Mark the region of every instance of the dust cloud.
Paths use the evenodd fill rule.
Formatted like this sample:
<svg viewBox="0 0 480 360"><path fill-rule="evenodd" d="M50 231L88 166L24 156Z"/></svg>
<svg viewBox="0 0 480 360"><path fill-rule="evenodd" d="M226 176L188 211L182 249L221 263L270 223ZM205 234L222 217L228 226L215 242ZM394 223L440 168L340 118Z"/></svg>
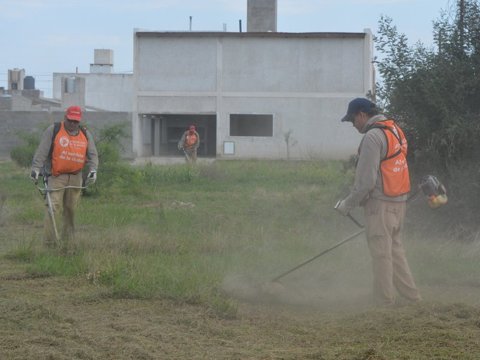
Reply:
<svg viewBox="0 0 480 360"><path fill-rule="evenodd" d="M278 281L272 281L263 274L247 275L231 274L226 276L221 287L227 295L237 300L250 303L287 305L294 307L306 307L320 309L330 312L341 311L363 311L372 306L371 291L371 272L368 263L358 265L345 258L339 263L344 265L351 264L342 268L338 265L328 270L326 267L331 264L324 265L320 264L309 265L307 269L301 269L284 277Z"/></svg>
<svg viewBox="0 0 480 360"><path fill-rule="evenodd" d="M277 282L271 281L280 273L293 267L302 261L279 259L277 265L265 264L257 274L246 268L244 273L237 267L235 272L226 276L223 281L223 290L229 296L242 302L257 304L275 304L314 308L327 312L360 312L373 308L371 259L364 238L348 244L283 277ZM461 303L477 307L480 303L480 287L478 261L480 254L480 246L478 242L463 243L453 239L430 239L424 236L414 237L410 233L405 242L408 260L423 299L429 303L441 303L448 304ZM399 306L406 303L402 298L398 297Z"/></svg>

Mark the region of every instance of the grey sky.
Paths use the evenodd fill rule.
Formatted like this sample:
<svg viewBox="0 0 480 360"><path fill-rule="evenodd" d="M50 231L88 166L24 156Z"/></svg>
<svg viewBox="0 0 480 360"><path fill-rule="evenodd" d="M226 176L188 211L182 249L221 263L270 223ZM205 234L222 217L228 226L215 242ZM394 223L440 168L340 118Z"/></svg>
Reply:
<svg viewBox="0 0 480 360"><path fill-rule="evenodd" d="M239 19L245 32L247 0L59 0L0 0L0 86L7 87L8 69L23 68L27 74L35 77L36 87L45 92L45 96L50 96L53 72L87 72L92 61L94 49L112 49L114 53L114 72L131 72L133 65L133 28L164 31L187 31L189 27L189 16L192 16L192 31L222 31L225 25L228 31L239 31ZM375 33L381 14L390 16L400 32L405 33L412 44L419 40L428 45L432 40L432 21L439 18L442 9L446 10L455 4L453 0L278 0L278 32L361 32L367 27Z"/></svg>

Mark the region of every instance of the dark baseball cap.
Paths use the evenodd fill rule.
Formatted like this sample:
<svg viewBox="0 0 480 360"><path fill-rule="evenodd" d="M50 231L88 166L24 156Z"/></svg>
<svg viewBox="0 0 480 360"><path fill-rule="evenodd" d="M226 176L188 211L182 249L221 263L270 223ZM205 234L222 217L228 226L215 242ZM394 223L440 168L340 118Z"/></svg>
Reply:
<svg viewBox="0 0 480 360"><path fill-rule="evenodd" d="M353 122L353 118L356 113L361 112L369 113L376 108L376 104L365 98L356 98L351 101L350 102L348 106L347 113L341 120L343 122L347 121L349 122Z"/></svg>

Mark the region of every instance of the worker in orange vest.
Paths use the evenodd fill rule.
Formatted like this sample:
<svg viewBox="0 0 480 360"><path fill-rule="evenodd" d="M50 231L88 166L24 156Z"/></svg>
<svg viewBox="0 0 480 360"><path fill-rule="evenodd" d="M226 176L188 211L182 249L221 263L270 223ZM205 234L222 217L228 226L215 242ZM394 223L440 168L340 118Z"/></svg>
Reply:
<svg viewBox="0 0 480 360"><path fill-rule="evenodd" d="M353 188L349 195L338 203L336 209L344 215L348 215L352 209L358 206L363 206L366 220L366 234L373 265L374 296L376 304L387 306L394 305L396 300L396 292L406 299L412 302L420 301L421 297L415 283L408 264L402 242L403 225L405 216L407 195L410 190L410 183L408 167L406 156L407 152L407 141L401 128L392 120L379 113L376 104L365 98L356 98L349 103L347 113L341 121L351 122L358 132L364 135L358 150L358 157Z"/></svg>
<svg viewBox="0 0 480 360"><path fill-rule="evenodd" d="M178 143L178 149L183 151L185 155L186 162L190 164L195 163L197 159L197 150L200 144L200 138L195 126L196 125L190 125L188 130L185 131L182 136Z"/></svg>
<svg viewBox="0 0 480 360"><path fill-rule="evenodd" d="M82 117L82 109L78 106L71 106L65 110L63 122L50 125L44 132L33 159L30 177L37 184L40 173L47 178L47 184L54 216L62 209L63 213L63 229L61 239L57 239L55 224L47 210L44 229L46 246L58 246L57 241L63 240L64 245L73 237L75 211L79 201L83 182L82 171L85 166L87 171L86 184L93 184L96 180L96 174L98 166L98 155L93 136L86 128L80 125Z"/></svg>

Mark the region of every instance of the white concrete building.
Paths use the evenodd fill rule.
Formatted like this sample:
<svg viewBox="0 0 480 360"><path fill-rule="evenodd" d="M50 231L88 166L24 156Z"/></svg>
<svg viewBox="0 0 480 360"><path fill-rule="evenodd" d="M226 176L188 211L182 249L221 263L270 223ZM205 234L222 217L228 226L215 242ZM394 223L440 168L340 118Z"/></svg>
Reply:
<svg viewBox="0 0 480 360"><path fill-rule="evenodd" d="M53 73L53 98L62 102L62 107L65 108L73 104L92 109L96 109L105 111L128 112L132 111L133 101L133 74L114 73L113 62L113 50L107 49L94 49L94 63L90 65L90 73Z"/></svg>
<svg viewBox="0 0 480 360"><path fill-rule="evenodd" d="M351 125L340 122L350 100L373 91L374 81L372 35L369 30L359 33L198 32L160 32L135 30L134 35L133 130L133 152L139 157L161 157L179 154L175 144L189 123L197 125L202 140L199 156L223 158L260 158L280 159L288 157L297 159L320 158L345 158L356 151L360 137L356 130L346 127Z"/></svg>

